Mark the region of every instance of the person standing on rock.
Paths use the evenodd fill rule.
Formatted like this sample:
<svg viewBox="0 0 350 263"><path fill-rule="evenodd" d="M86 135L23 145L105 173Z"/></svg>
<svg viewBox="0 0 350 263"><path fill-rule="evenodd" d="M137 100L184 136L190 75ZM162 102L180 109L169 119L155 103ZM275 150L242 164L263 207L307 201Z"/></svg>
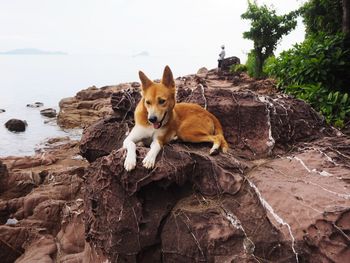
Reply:
<svg viewBox="0 0 350 263"><path fill-rule="evenodd" d="M218 71L219 71L221 70L222 62L225 57L225 47L223 44L221 47L221 51L219 55L218 64Z"/></svg>

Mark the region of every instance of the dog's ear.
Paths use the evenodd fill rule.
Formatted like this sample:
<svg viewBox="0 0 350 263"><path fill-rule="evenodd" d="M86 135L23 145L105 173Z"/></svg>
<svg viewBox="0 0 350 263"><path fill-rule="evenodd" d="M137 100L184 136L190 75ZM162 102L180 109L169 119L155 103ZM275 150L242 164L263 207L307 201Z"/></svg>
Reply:
<svg viewBox="0 0 350 263"><path fill-rule="evenodd" d="M141 81L142 85L142 88L145 89L146 89L154 83L141 71L139 71L139 77Z"/></svg>
<svg viewBox="0 0 350 263"><path fill-rule="evenodd" d="M162 80L162 84L170 88L174 88L175 86L175 81L174 81L172 72L170 68L168 67L170 66L166 66L164 69Z"/></svg>

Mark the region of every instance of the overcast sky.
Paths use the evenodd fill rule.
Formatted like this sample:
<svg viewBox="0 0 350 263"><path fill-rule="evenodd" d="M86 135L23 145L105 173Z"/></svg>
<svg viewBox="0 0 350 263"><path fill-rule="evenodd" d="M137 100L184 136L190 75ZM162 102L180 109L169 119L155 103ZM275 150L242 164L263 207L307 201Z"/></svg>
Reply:
<svg viewBox="0 0 350 263"><path fill-rule="evenodd" d="M0 51L22 48L37 48L50 51L57 50L66 52L70 54L114 54L131 55L145 50L156 57L166 54L191 54L196 56L210 52L218 53L221 44L226 44L227 54L241 56L252 48L252 41L242 39L242 33L249 29L249 22L241 20L240 16L247 8L247 0L98 0L8 0L10 1L0 0ZM273 5L280 14L296 9L305 1L299 0L282 1L278 0L257 0L258 4ZM296 42L302 41L304 37L304 27L300 22L297 29L283 40L279 50L288 48Z"/></svg>

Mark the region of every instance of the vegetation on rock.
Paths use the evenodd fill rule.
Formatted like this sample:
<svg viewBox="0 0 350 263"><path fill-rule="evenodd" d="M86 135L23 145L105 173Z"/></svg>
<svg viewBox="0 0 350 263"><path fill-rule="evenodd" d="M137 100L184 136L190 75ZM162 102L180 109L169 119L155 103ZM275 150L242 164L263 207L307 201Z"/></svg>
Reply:
<svg viewBox="0 0 350 263"><path fill-rule="evenodd" d="M309 102L313 107L325 116L327 122L341 128L345 125L350 116L350 101L348 93L350 82L350 56L349 13L350 13L348 0L310 0L303 5L299 10L289 13L289 18L292 22L296 14L301 14L306 30L306 39L289 50L282 52L278 57L274 57L271 51L267 57L265 56L262 64L257 57L254 43L254 52L249 54L247 63L248 73L253 76L258 77L265 75L276 79L280 89L299 98ZM256 4L249 3L247 14L253 5L255 9L262 10L260 16L262 17L276 14L274 10L263 7L256 7ZM269 23L270 30L278 31L278 25ZM259 24L253 22L251 31L258 29ZM252 67L256 69L262 65L261 71L252 70ZM265 32L265 37L270 38L271 33ZM285 34L290 33L289 29ZM264 41L258 37L259 41Z"/></svg>

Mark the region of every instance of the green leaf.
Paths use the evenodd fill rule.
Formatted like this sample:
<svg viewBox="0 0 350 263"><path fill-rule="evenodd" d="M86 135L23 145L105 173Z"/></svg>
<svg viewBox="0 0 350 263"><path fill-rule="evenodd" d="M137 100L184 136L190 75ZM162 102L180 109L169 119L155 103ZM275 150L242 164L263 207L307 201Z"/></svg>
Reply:
<svg viewBox="0 0 350 263"><path fill-rule="evenodd" d="M348 93L344 93L344 94L342 98L341 103L344 104L348 102Z"/></svg>

